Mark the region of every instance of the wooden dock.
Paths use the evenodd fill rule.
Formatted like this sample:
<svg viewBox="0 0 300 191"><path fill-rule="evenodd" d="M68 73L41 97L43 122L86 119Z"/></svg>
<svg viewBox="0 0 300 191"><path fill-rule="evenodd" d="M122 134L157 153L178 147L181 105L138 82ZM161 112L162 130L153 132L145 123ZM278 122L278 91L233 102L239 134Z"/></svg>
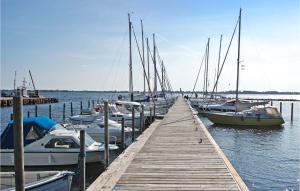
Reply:
<svg viewBox="0 0 300 191"><path fill-rule="evenodd" d="M170 108L168 113L163 120L157 120L141 135L137 141L126 149L95 181L88 189L89 191L100 190L249 190L245 184L224 154L209 133L197 116L194 116L189 106L182 98L178 98L174 105Z"/></svg>
<svg viewBox="0 0 300 191"><path fill-rule="evenodd" d="M53 103L57 103L59 99L50 97L45 97L39 96L41 97L24 97L23 100L23 105L31 105L40 104ZM3 107L9 107L13 105L13 98L11 97L1 97L0 100L0 106Z"/></svg>

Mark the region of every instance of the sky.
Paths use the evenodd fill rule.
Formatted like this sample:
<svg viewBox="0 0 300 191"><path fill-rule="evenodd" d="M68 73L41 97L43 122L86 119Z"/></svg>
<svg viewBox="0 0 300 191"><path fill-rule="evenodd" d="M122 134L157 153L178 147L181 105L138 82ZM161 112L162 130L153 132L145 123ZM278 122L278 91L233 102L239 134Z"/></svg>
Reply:
<svg viewBox="0 0 300 191"><path fill-rule="evenodd" d="M238 16L239 8L242 7L241 32L241 64L243 68L240 72L239 90L271 91L300 91L300 5L299 0L228 0L224 1L216 0L126 0L28 0L24 1L8 0L1 0L1 89L13 89L14 71L17 71L17 85L21 85L23 79L30 81L28 70L31 70L37 89L82 90L128 90L129 60L128 20L127 14L130 13L134 29L141 48L141 38L140 19L143 20L145 36L149 38L149 43L152 50L152 34L155 33L159 55L163 59L173 90L192 90L205 49L206 41L210 37L209 72L209 89L212 89L218 58L219 37L223 35L221 55L222 62ZM235 36L220 77L219 90L234 90L236 82L237 48L237 36ZM143 90L142 67L134 37L132 41L133 51L133 72L134 90ZM203 90L203 67L195 90ZM153 66L151 62L150 81L153 85Z"/></svg>

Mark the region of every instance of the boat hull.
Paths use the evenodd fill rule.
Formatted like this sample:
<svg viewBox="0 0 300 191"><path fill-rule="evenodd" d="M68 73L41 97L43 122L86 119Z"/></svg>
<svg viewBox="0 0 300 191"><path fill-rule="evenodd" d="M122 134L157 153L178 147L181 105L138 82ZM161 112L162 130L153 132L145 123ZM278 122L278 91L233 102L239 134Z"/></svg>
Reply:
<svg viewBox="0 0 300 191"><path fill-rule="evenodd" d="M71 189L72 177L74 173L67 171L56 172L54 171L43 171L41 172L25 172L25 190L36 191L42 191L47 190L51 191L58 190L69 190ZM15 190L14 179L14 172L2 172L0 173L1 179L1 190L9 191L11 190Z"/></svg>
<svg viewBox="0 0 300 191"><path fill-rule="evenodd" d="M78 164L78 160L79 152L33 152L25 151L24 154L24 165L27 166L57 166L72 165L76 165ZM0 156L1 154L1 166L14 166L14 151L10 149L1 149ZM104 152L102 151L87 151L86 154L86 163L90 163L102 161L104 160Z"/></svg>
<svg viewBox="0 0 300 191"><path fill-rule="evenodd" d="M247 117L240 115L228 115L220 113L205 113L206 117L212 122L216 124L232 125L243 126L279 126L283 124L284 122L285 121L281 118L267 118L251 117Z"/></svg>

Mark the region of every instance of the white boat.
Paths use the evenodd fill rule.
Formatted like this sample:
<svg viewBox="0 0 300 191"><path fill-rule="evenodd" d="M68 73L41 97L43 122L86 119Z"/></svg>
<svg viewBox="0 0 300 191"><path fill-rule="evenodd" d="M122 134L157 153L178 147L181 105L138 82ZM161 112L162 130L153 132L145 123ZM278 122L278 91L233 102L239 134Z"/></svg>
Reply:
<svg viewBox="0 0 300 191"><path fill-rule="evenodd" d="M263 105L269 104L267 103L270 101L253 102L246 100L240 99L236 102L235 98L231 100L225 101L224 103L218 104L201 103L200 102L198 106L199 110L206 111L220 111L224 112L233 111L241 111L249 109L254 106Z"/></svg>
<svg viewBox="0 0 300 191"><path fill-rule="evenodd" d="M79 132L68 130L59 124L45 116L35 117L24 119L23 125L24 141L24 166L50 166L73 165L78 164L78 157L80 150L80 145ZM0 151L1 157L0 166L14 166L13 126L13 122L10 122L1 135L1 149ZM103 161L104 157L104 144L95 141L87 134L85 135L86 155L86 162L89 163ZM113 152L118 149L118 146L109 144L109 150Z"/></svg>
<svg viewBox="0 0 300 191"><path fill-rule="evenodd" d="M70 116L69 118L73 124L88 124L93 122L100 117L100 113L98 109L98 113L95 109L91 108L87 108L89 109L83 109L81 114L77 115Z"/></svg>
<svg viewBox="0 0 300 191"><path fill-rule="evenodd" d="M95 141L100 142L104 142L104 117L100 117L102 118L96 119L93 123L87 124L79 124L75 125L71 124L64 124L64 127L68 129L72 129L79 130L84 129ZM121 135L122 129L121 124L117 123L117 122L112 120L108 120L108 124L109 136L110 143L121 143L122 138ZM132 132L132 128L124 126L125 140L125 142L128 141Z"/></svg>
<svg viewBox="0 0 300 191"><path fill-rule="evenodd" d="M25 176L25 190L32 191L45 191L43 190L52 191L67 191L71 190L71 186L72 180L74 173L69 171L26 171L24 172ZM3 191L11 191L15 190L15 173L13 172L0 172L0 178L1 180L0 185L0 189Z"/></svg>

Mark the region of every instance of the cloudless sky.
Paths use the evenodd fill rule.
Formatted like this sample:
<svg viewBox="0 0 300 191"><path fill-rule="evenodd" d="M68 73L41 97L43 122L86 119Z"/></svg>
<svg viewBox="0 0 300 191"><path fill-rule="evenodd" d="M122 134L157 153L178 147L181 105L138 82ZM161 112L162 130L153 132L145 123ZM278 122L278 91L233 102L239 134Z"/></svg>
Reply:
<svg viewBox="0 0 300 191"><path fill-rule="evenodd" d="M300 91L300 9L298 0L229 0L225 1L213 0L154 0L150 1L142 0L42 0L28 0L24 1L8 0L1 0L1 89L13 89L14 70L17 70L17 82L19 86L24 77L29 81L28 69L32 71L37 88L42 89L99 90L128 90L128 65L129 61L128 50L128 26L127 13L130 12L139 43L141 42L140 18L144 23L145 36L149 38L150 45L152 48L152 33L156 34L156 40L160 56L164 61L173 89L191 90L193 86L204 52L207 38L211 38L209 65L209 86L212 88L218 55L219 37L223 33L223 39L221 59L222 61L237 19L240 6L242 6L241 59L244 66L241 74L240 89L263 91L271 90L284 91ZM219 90L235 90L237 49L237 38L235 37L222 73ZM143 90L142 66L133 38L133 68L134 90ZM203 72L201 72L196 90L202 90ZM153 71L150 78L153 80Z"/></svg>

